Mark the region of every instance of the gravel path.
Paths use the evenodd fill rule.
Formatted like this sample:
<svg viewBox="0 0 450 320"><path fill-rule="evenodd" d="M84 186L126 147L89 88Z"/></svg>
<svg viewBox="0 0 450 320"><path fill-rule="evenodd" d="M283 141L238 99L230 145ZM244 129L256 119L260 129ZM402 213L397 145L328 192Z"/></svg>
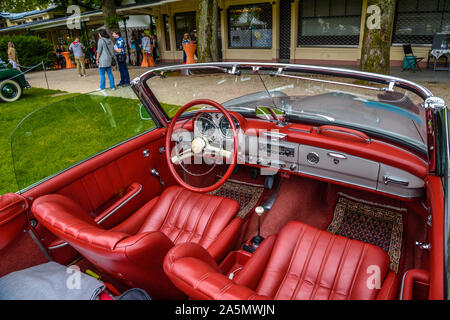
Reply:
<svg viewBox="0 0 450 320"><path fill-rule="evenodd" d="M60 70L55 70L47 71L46 73L48 81L49 89L56 89L73 93L85 93L94 91L99 88L100 78L98 69L86 69L88 77L80 77L77 73L76 69L64 69ZM26 74L26 78L32 87L43 88L47 88L44 71ZM141 75L152 68L131 67L129 70L130 78L131 80ZM118 69L113 72L115 83L118 84L120 80L120 75ZM106 80L106 88L109 88L109 80L105 74Z"/></svg>
<svg viewBox="0 0 450 320"><path fill-rule="evenodd" d="M98 69L86 69L88 77L79 77L77 73L76 69L64 69L62 70L55 70L47 71L48 84L50 89L57 89L73 93L83 93L92 92L99 88L99 76ZM433 78L434 73L428 70L421 73L401 73L394 69L393 75L409 79L423 85L432 91L435 95L441 97L450 105L450 77L444 77L448 74L441 73ZM32 87L47 88L44 72L41 71L27 74L26 77ZM133 67L129 67L130 79L134 79L152 68ZM120 76L117 69L113 72L116 85L120 80ZM106 78L106 87L109 88L109 80ZM194 82L192 86L199 88ZM158 68L164 65L157 65ZM431 76L426 75L431 74Z"/></svg>

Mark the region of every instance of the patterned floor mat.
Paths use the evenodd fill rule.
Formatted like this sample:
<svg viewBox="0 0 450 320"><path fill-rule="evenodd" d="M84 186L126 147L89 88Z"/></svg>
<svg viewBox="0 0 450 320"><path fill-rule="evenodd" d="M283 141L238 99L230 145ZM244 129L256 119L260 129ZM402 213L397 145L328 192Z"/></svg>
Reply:
<svg viewBox="0 0 450 320"><path fill-rule="evenodd" d="M403 227L402 214L382 208L371 206L367 204L353 201L343 197L340 197L334 211L333 220L326 230L335 234L358 240L378 246L385 250L390 255L390 268L396 272L398 271L401 254Z"/></svg>
<svg viewBox="0 0 450 320"><path fill-rule="evenodd" d="M230 179L229 179L218 189L210 192L210 194L224 197L236 200L240 205L240 210L237 215L244 219L249 212L256 206L265 188L261 185L246 183Z"/></svg>

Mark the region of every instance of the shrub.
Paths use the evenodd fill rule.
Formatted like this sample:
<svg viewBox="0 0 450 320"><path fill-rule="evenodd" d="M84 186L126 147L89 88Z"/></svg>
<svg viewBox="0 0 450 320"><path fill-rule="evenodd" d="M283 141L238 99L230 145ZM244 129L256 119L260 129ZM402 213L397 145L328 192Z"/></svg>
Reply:
<svg viewBox="0 0 450 320"><path fill-rule="evenodd" d="M21 66L31 67L43 61L48 68L52 67L56 61L56 57L53 46L49 41L35 36L13 35L14 36L8 35L0 37L0 56L3 61L8 62L8 42L13 42L18 56L19 62Z"/></svg>

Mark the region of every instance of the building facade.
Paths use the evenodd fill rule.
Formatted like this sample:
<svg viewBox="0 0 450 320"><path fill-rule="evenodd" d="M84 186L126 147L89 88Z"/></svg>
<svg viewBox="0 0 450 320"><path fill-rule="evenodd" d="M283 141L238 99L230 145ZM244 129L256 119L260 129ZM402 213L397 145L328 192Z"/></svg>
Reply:
<svg viewBox="0 0 450 320"><path fill-rule="evenodd" d="M223 61L248 61L250 60L312 64L359 65L364 25L367 15L367 0L278 0L272 1L250 0L221 0L219 4L219 40L220 54ZM450 0L398 0L397 4L391 48L391 65L400 65L404 56L402 44L411 43L416 56L427 57L435 33L450 31ZM193 33L195 29L195 2L189 0L164 4L153 8L153 13L157 19L157 35L160 43L159 49L164 62L177 62L182 59L181 38L185 32Z"/></svg>
<svg viewBox="0 0 450 320"><path fill-rule="evenodd" d="M305 64L350 65L359 65L360 60L364 25L370 13L367 15L367 0L219 0L218 36L219 40L219 58L224 61L248 61L285 62ZM402 45L410 43L416 56L427 58L435 34L441 32L450 32L450 0L397 0L391 46L391 65L401 65L404 55ZM118 16L131 23L133 16L149 15L149 26L143 27L157 33L158 48L162 62L177 63L182 61L181 41L184 33L194 34L196 27L196 0L158 0L135 3L130 0L127 4L117 9ZM68 30L66 26L69 17L60 17L48 20L28 22L22 25L9 26L0 30L0 36L3 32L16 33L25 32L45 37L55 43L60 42L65 38L70 39L75 35L85 35L85 39L90 40L104 23L101 10L89 12L83 12L80 21L80 28ZM27 15L24 19L35 19L35 15Z"/></svg>

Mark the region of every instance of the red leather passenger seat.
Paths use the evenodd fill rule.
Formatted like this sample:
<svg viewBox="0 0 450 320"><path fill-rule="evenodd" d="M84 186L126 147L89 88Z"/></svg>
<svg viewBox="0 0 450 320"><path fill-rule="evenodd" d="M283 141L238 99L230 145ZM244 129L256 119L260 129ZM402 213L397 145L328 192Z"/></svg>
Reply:
<svg viewBox="0 0 450 320"><path fill-rule="evenodd" d="M195 243L204 248L216 261L220 261L233 247L242 225L242 219L236 216L240 206L235 200L204 194L194 193L178 186L173 186L168 188L158 197L151 200L118 226L108 230L99 225L76 203L67 197L59 194L51 194L37 198L33 203L31 211L41 224L59 238L67 242L82 255L99 268L122 280L132 286L145 289L153 299L171 299L185 297L172 284L163 271L163 260L168 250L176 244L187 242Z"/></svg>
<svg viewBox="0 0 450 320"><path fill-rule="evenodd" d="M183 244L176 246L169 251L164 262L164 270L175 285L193 299L277 299L286 300L309 299L320 300L333 299L337 300L352 299L394 299L397 287L397 278L394 272L389 270L389 256L381 248L320 230L299 222L291 221L283 227L279 234L267 237L237 275L231 280L220 270L212 257L202 248L194 244Z"/></svg>

